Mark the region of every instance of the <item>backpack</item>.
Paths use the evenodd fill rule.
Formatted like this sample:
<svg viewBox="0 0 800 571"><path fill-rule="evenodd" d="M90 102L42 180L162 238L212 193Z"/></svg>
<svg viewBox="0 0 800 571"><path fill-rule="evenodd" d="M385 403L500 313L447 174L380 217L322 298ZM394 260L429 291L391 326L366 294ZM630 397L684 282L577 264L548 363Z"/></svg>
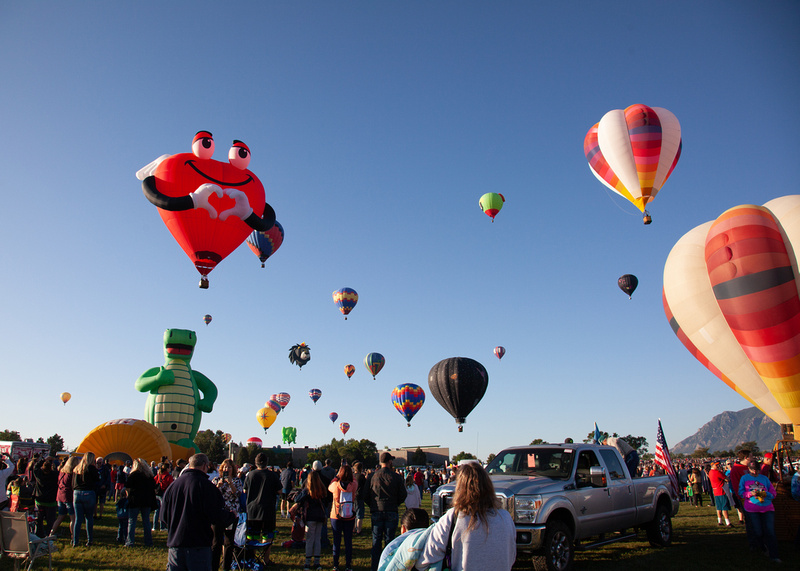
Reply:
<svg viewBox="0 0 800 571"><path fill-rule="evenodd" d="M337 508L337 514L340 519L352 519L354 516L354 509L353 496L352 492L345 491L340 489L339 498Z"/></svg>

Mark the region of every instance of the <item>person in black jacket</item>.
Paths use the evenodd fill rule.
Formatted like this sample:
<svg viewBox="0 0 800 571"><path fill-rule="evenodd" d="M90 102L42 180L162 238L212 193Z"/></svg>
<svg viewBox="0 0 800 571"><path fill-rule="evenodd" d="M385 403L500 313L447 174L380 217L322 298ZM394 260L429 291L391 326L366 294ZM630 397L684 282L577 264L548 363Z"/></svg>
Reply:
<svg viewBox="0 0 800 571"><path fill-rule="evenodd" d="M167 571L209 571L211 567L213 533L211 526L216 525L226 526L232 524L236 516L226 509L222 495L218 488L212 484L207 475L209 460L205 454L196 454L189 458L188 468L165 490L161 510L161 516L168 529L167 544L169 549L167 565Z"/></svg>
<svg viewBox="0 0 800 571"><path fill-rule="evenodd" d="M387 452L383 452L380 457L381 468L375 471L369 479L366 485L370 508L372 527L371 570L376 571L383 548L393 540L396 534L399 517L399 505L404 502L407 494L402 477L393 470L393 456Z"/></svg>
<svg viewBox="0 0 800 571"><path fill-rule="evenodd" d="M33 471L34 483L34 490L33 495L38 511L36 522L35 533L40 537L46 537L57 517L57 506L56 497L58 490L58 473L54 467L55 457L46 457L39 460L34 467ZM48 523L45 528L45 519Z"/></svg>
<svg viewBox="0 0 800 571"><path fill-rule="evenodd" d="M126 479L125 488L127 500L128 518L127 536L125 546L133 547L135 539L136 521L141 513L144 543L148 547L153 545L150 512L156 505L156 483L150 467L145 460L139 458L134 460L131 472Z"/></svg>

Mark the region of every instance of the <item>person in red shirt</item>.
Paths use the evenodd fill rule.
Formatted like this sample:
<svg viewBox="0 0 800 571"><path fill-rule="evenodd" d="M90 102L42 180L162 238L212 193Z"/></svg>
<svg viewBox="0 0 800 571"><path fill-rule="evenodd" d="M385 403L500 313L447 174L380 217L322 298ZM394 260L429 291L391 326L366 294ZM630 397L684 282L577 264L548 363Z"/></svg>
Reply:
<svg viewBox="0 0 800 571"><path fill-rule="evenodd" d="M728 511L730 507L727 496L723 487L727 480L726 476L721 470L719 460L711 463L711 469L708 474L709 479L712 487L719 527L723 525L722 520L724 518L726 527L731 527L732 525L729 519Z"/></svg>
<svg viewBox="0 0 800 571"><path fill-rule="evenodd" d="M415 469L413 476L413 480L419 489L420 493L420 497L422 497L424 493L424 479L425 481L424 475L421 470Z"/></svg>

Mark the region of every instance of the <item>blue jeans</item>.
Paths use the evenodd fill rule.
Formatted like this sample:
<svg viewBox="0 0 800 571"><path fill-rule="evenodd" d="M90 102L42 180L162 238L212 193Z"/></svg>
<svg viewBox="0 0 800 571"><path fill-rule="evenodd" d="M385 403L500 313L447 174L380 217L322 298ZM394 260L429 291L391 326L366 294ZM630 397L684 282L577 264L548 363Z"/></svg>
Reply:
<svg viewBox="0 0 800 571"><path fill-rule="evenodd" d="M167 571L211 571L211 557L212 559L211 547L204 547L184 548L170 547L168 550Z"/></svg>
<svg viewBox="0 0 800 571"><path fill-rule="evenodd" d="M399 519L398 512L385 512L377 511L371 513L372 533L371 566L372 571L377 571L379 560L384 547L390 543L396 534Z"/></svg>
<svg viewBox="0 0 800 571"><path fill-rule="evenodd" d="M93 534L94 514L96 506L96 493L93 491L87 491L77 490L73 492L73 503L76 517L73 528L72 545L77 545L82 524L85 518L87 530L87 537L88 543L93 543Z"/></svg>
<svg viewBox="0 0 800 571"><path fill-rule="evenodd" d="M352 567L352 543L353 531L355 524L355 519L346 519L332 518L330 521L333 534L333 547L332 551L333 559L333 564L335 567L339 565L341 540L344 536L345 556L346 567Z"/></svg>
<svg viewBox="0 0 800 571"><path fill-rule="evenodd" d="M150 520L150 507L140 508L128 507L128 528L126 546L133 546L135 538L136 522L139 515L141 512L144 538L144 545L149 547L153 545L152 534Z"/></svg>
<svg viewBox="0 0 800 571"><path fill-rule="evenodd" d="M157 496L158 507L153 511L152 528L154 530L166 530L166 525L161 521L160 517L161 515L162 497Z"/></svg>
<svg viewBox="0 0 800 571"><path fill-rule="evenodd" d="M778 559L778 545L774 527L774 511L766 512L745 512L747 523L751 528L754 542L750 546L760 550L762 546L766 546L768 553L770 559Z"/></svg>

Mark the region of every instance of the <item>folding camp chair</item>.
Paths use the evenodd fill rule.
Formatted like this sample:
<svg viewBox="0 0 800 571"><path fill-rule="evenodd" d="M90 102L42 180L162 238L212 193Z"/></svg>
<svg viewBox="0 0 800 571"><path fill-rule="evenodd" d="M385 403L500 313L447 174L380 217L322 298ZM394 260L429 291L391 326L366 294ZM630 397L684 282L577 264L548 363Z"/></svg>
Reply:
<svg viewBox="0 0 800 571"><path fill-rule="evenodd" d="M234 537L233 564L233 569L253 569L258 570L266 568L265 556L268 548L272 545L274 534L270 534L270 539L266 541L247 540L246 536L247 516L244 512L239 514L239 520ZM253 559L247 559L248 550L253 552Z"/></svg>
<svg viewBox="0 0 800 571"><path fill-rule="evenodd" d="M52 535L44 538L31 537L26 512L14 512L0 511L0 541L2 549L2 555L15 559L15 571L19 571L21 564L28 560L27 570L32 569L35 559L46 554L49 559L49 569L52 571L52 555L57 549L54 543L56 537Z"/></svg>

